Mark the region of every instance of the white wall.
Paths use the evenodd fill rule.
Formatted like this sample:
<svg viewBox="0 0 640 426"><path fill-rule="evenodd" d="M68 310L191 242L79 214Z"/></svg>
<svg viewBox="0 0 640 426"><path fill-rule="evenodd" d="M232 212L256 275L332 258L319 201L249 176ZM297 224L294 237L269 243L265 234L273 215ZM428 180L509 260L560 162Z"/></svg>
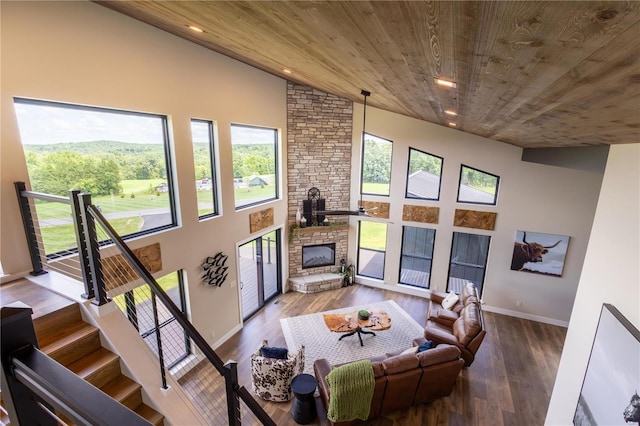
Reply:
<svg viewBox="0 0 640 426"><path fill-rule="evenodd" d="M131 242L134 247L159 242L162 250L163 274L182 268L186 272L191 320L204 336L213 342L236 328L240 322L235 256L235 243L249 238L249 213L267 208L263 206L236 212L234 208L230 132L229 127L232 122L272 127L283 130L282 141L286 142L286 88L285 81L92 3L86 2L2 2L1 121L1 256L4 272L11 275L31 269L13 185L18 179L29 182L13 106L13 97L35 98L163 114L170 116L178 193L180 227ZM222 217L198 222L190 125L191 117L217 121L222 181ZM229 255L230 276L222 288L208 288L200 283L200 265L205 258L220 251ZM286 193L282 201L270 203L266 206L275 208L275 225L286 222Z"/></svg>
<svg viewBox="0 0 640 426"><path fill-rule="evenodd" d="M636 328L640 327L640 144L630 144L611 147L582 274L546 419L546 424L553 425L571 424L576 407L603 303L613 304Z"/></svg>
<svg viewBox="0 0 640 426"><path fill-rule="evenodd" d="M568 322L583 263L602 178L600 174L520 161L523 149L452 129L368 107L367 112L367 132L394 141L390 197L365 196L367 200L391 202L391 222L388 231L384 286L398 288L398 277L402 230L402 204L436 206L440 208L439 224L431 226L437 230L433 260L431 285L434 290L445 291L453 232L477 233L492 236L483 297L487 309L533 319L564 325ZM516 230L566 235L571 236L563 274L560 278L509 270ZM409 146L444 158L440 201L434 202L404 199ZM461 163L500 176L500 183L497 207L456 203L459 175ZM498 212L495 231L485 231L452 226L455 208ZM363 106L357 103L354 107L354 144L360 146ZM359 194L359 149L354 149L352 194ZM355 226L350 237L350 253L356 253ZM380 284L374 280L359 277L358 282ZM357 205L358 195L352 197L353 208ZM522 307L515 306L517 301L522 301ZM409 221L410 226L422 226Z"/></svg>

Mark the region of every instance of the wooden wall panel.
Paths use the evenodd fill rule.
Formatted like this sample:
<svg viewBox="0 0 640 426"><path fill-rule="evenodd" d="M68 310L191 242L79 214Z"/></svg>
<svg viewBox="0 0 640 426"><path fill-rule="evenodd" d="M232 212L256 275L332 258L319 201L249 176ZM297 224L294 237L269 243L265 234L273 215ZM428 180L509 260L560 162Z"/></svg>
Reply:
<svg viewBox="0 0 640 426"><path fill-rule="evenodd" d="M453 224L455 226L479 229L488 230L494 230L497 216L497 213L460 209L456 209Z"/></svg>
<svg viewBox="0 0 640 426"><path fill-rule="evenodd" d="M254 233L261 230L274 225L274 212L273 208L269 208L264 210L250 214L250 233Z"/></svg>
<svg viewBox="0 0 640 426"><path fill-rule="evenodd" d="M102 259L104 279L107 289L112 289L125 284L136 280L140 278L137 272L131 267L129 263L121 253L108 257ZM135 255L150 273L154 273L162 270L161 248L159 243L155 243L150 245L132 250Z"/></svg>
<svg viewBox="0 0 640 426"><path fill-rule="evenodd" d="M390 203L386 202L364 201L363 200L362 205L366 209L368 214L374 217L388 219L389 217Z"/></svg>
<svg viewBox="0 0 640 426"><path fill-rule="evenodd" d="M403 221L410 221L424 223L428 223L437 224L439 219L439 207L433 207L410 205L405 204L403 207Z"/></svg>

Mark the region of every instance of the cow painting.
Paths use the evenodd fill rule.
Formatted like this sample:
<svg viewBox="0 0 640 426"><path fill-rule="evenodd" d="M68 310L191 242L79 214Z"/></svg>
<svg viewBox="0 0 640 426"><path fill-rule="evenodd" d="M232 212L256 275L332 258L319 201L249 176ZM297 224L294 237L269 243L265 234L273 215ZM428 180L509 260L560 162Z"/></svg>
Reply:
<svg viewBox="0 0 640 426"><path fill-rule="evenodd" d="M519 242L517 237L514 247L511 265L511 270L532 272L557 276L561 276L564 262L564 258L567 246L568 237L554 235L534 233L530 233L530 238L527 242L527 232L522 231L522 242Z"/></svg>

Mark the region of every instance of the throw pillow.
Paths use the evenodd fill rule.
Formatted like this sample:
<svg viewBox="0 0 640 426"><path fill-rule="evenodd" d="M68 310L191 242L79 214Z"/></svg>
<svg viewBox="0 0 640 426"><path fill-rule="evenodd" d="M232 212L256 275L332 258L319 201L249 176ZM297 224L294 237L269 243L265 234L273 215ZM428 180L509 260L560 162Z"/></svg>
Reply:
<svg viewBox="0 0 640 426"><path fill-rule="evenodd" d="M417 347L417 353L423 352L423 351L434 348L435 346L431 340L428 340L424 342Z"/></svg>
<svg viewBox="0 0 640 426"><path fill-rule="evenodd" d="M287 359L288 355L288 348L269 347L267 346L263 346L260 348L262 356L267 358L282 359Z"/></svg>
<svg viewBox="0 0 640 426"><path fill-rule="evenodd" d="M409 354L414 354L418 352L418 347L416 346L417 347L412 347L400 353L400 355Z"/></svg>
<svg viewBox="0 0 640 426"><path fill-rule="evenodd" d="M444 309L449 310L454 306L459 299L459 296L453 292L450 292L443 300L441 304Z"/></svg>

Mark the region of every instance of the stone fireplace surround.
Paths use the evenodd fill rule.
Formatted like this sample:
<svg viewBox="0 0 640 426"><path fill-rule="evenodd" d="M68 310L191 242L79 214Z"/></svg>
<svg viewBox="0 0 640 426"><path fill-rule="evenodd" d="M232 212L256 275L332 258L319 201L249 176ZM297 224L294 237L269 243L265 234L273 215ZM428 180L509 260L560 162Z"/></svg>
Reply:
<svg viewBox="0 0 640 426"><path fill-rule="evenodd" d="M347 259L348 239L348 218L339 216L329 216L330 226L313 226L301 229L295 228L295 216L298 208L302 214L302 202L308 198L308 190L313 187L319 188L327 209L342 209L350 207L350 193L353 109L352 102L307 86L287 82L287 160L289 235L289 289L307 293L327 290L342 287L342 276L336 273L339 269L340 259ZM302 269L302 246L323 244L336 243L336 265Z"/></svg>

